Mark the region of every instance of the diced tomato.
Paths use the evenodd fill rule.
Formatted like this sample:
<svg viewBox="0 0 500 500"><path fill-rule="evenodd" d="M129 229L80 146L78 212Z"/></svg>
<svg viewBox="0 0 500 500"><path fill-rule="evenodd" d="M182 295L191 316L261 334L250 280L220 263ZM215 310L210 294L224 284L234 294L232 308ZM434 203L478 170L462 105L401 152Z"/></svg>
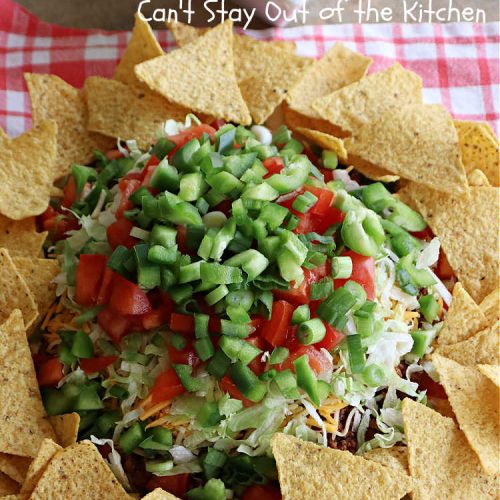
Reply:
<svg viewBox="0 0 500 500"><path fill-rule="evenodd" d="M375 262L373 257L365 257L350 250L342 253L343 256L350 256L352 261L352 273L349 279L358 283L363 287L367 295L368 300L373 300L375 296ZM349 280L343 279L334 279L334 287L337 288L344 285Z"/></svg>
<svg viewBox="0 0 500 500"><path fill-rule="evenodd" d="M115 274L109 303L109 307L120 314L125 315L142 315L151 311L152 308L148 298L144 291L137 285L117 274Z"/></svg>
<svg viewBox="0 0 500 500"><path fill-rule="evenodd" d="M217 130L227 123L226 122L224 119L217 119L210 123L210 126Z"/></svg>
<svg viewBox="0 0 500 500"><path fill-rule="evenodd" d="M323 322L326 328L326 332L325 336L321 342L314 344L314 347L318 349L324 348L329 351L338 345L346 337L343 333L337 330L325 322Z"/></svg>
<svg viewBox="0 0 500 500"><path fill-rule="evenodd" d="M156 169L157 165L159 164L159 160L156 156L152 156L148 162L146 167L143 170L143 174L142 185L147 187L151 186L150 185L151 178Z"/></svg>
<svg viewBox="0 0 500 500"><path fill-rule="evenodd" d="M439 278L443 280L449 279L454 276L454 272L452 268L449 263L447 258L442 249L439 254L439 257L437 265L436 273Z"/></svg>
<svg viewBox="0 0 500 500"><path fill-rule="evenodd" d="M209 319L208 329L210 333L220 333L221 331L221 318L218 316L213 315Z"/></svg>
<svg viewBox="0 0 500 500"><path fill-rule="evenodd" d="M287 290L273 290L273 294L278 298L298 305L307 304L310 300L310 285L316 282L330 274L330 265L328 261L326 263L311 270L304 269L304 277L303 281L299 287L291 287Z"/></svg>
<svg viewBox="0 0 500 500"><path fill-rule="evenodd" d="M119 219L110 225L107 229L107 236L108 242L113 249L121 245L122 245L129 249L133 247L138 241L135 237L130 236L130 232L133 227L133 223L127 219L123 218L119 218Z"/></svg>
<svg viewBox="0 0 500 500"><path fill-rule="evenodd" d="M77 198L76 185L74 178L70 175L66 184L64 188L64 192L63 199L61 204L63 207L70 208Z"/></svg>
<svg viewBox="0 0 500 500"><path fill-rule="evenodd" d="M114 273L109 267L105 266L103 277L100 286L96 302L97 305L102 305L108 303L111 292Z"/></svg>
<svg viewBox="0 0 500 500"><path fill-rule="evenodd" d="M200 361L194 350L191 339L186 338L186 345L184 349L178 350L173 347L167 339L167 350L169 355L169 359L171 363L178 364L187 364L194 367L198 365Z"/></svg>
<svg viewBox="0 0 500 500"><path fill-rule="evenodd" d="M222 391L229 394L231 398L237 399L241 400L245 407L249 407L254 405L254 403L243 396L239 390L230 378L226 375L218 382Z"/></svg>
<svg viewBox="0 0 500 500"><path fill-rule="evenodd" d="M106 158L110 160L113 160L121 158L124 156L118 149L112 149L114 150L109 150L106 154Z"/></svg>
<svg viewBox="0 0 500 500"><path fill-rule="evenodd" d="M273 346L284 345L286 338L286 334L294 308L291 304L283 300L273 302L271 319L265 321L262 327L261 334L263 338Z"/></svg>
<svg viewBox="0 0 500 500"><path fill-rule="evenodd" d="M181 225L177 226L176 242L178 246L179 251L184 254L187 254L191 252L187 245L187 227L183 225Z"/></svg>
<svg viewBox="0 0 500 500"><path fill-rule="evenodd" d="M209 125L203 124L199 124L201 125L194 126L176 135L167 137L169 140L176 144L176 146L169 154L169 159L171 159L175 152L188 142L195 138L199 138L205 133L207 133L213 142L216 130Z"/></svg>
<svg viewBox="0 0 500 500"><path fill-rule="evenodd" d="M119 342L123 336L130 332L131 324L130 318L120 315L108 308L105 308L98 313L97 317L97 321L99 325L109 336L115 343Z"/></svg>
<svg viewBox="0 0 500 500"><path fill-rule="evenodd" d="M48 386L52 387L57 385L64 375L63 370L63 365L58 358L52 358L38 365L37 378L38 376L38 382L40 386Z"/></svg>
<svg viewBox="0 0 500 500"><path fill-rule="evenodd" d="M170 400L186 391L175 371L173 368L168 368L165 372L161 373L157 378L151 392L152 399L151 404L153 405L163 401Z"/></svg>
<svg viewBox="0 0 500 500"><path fill-rule="evenodd" d="M53 241L58 241L64 239L67 235L66 233L71 230L78 230L80 226L78 219L68 212L62 214L55 210L53 207L49 206L44 213L38 217L38 223L41 230L49 232Z"/></svg>
<svg viewBox="0 0 500 500"><path fill-rule="evenodd" d="M293 361L305 354L308 356L309 365L317 375L329 371L332 367L332 363L325 353L318 350L313 346L301 346L296 349L291 351L287 359L279 365L274 366L278 370L290 369L294 371Z"/></svg>
<svg viewBox="0 0 500 500"><path fill-rule="evenodd" d="M232 207L232 200L228 199L225 199L214 207L213 211L220 211L227 215L229 215L230 212Z"/></svg>
<svg viewBox="0 0 500 500"><path fill-rule="evenodd" d="M77 303L86 306L91 306L96 303L107 259L104 255L92 254L81 254L78 265L76 275L76 288L75 299Z"/></svg>
<svg viewBox="0 0 500 500"><path fill-rule="evenodd" d="M263 166L267 169L268 173L263 178L267 178L273 175L281 172L281 170L285 167L284 162L282 158L278 156L279 157L270 157L263 161Z"/></svg>
<svg viewBox="0 0 500 500"><path fill-rule="evenodd" d="M170 321L170 329L175 332L189 334L194 335L194 328L195 324L194 320L194 316L186 314L172 313Z"/></svg>
<svg viewBox="0 0 500 500"><path fill-rule="evenodd" d="M102 356L100 357L88 358L84 358L80 359L79 363L82 370L87 374L104 371L108 366L114 363L118 358L118 356Z"/></svg>
<svg viewBox="0 0 500 500"><path fill-rule="evenodd" d="M124 212L125 211L133 208L133 202L129 201L129 197L141 186L141 181L137 179L129 179L126 177L119 181L119 189L121 196L121 200L115 215L118 219L122 217Z"/></svg>
<svg viewBox="0 0 500 500"><path fill-rule="evenodd" d="M141 316L142 326L146 330L157 328L168 323L170 319L171 309L165 306L161 306Z"/></svg>
<svg viewBox="0 0 500 500"><path fill-rule="evenodd" d="M430 227L428 225L426 228L421 231L415 232L410 233L415 237L422 240L428 240L433 239L434 235Z"/></svg>
<svg viewBox="0 0 500 500"><path fill-rule="evenodd" d="M344 213L334 206L329 206L327 210L320 216L312 211L312 209L307 212L302 216L298 226L293 232L297 234L305 234L311 232L315 232L319 234L322 234L332 225L342 222L344 218Z"/></svg>
<svg viewBox="0 0 500 500"><path fill-rule="evenodd" d="M265 365L261 360L261 355L257 355L255 359L250 362L248 366L255 374L260 375L264 371ZM261 337L257 336L253 336L244 340L252 345L264 351L266 346L264 341Z"/></svg>
<svg viewBox="0 0 500 500"><path fill-rule="evenodd" d="M320 216L324 216L328 212L333 201L334 196L333 192L328 189L324 189L311 186L305 186L305 189L315 195L319 200L312 206L310 210L311 214Z"/></svg>
<svg viewBox="0 0 500 500"><path fill-rule="evenodd" d="M189 487L189 474L187 473L170 476L157 476L153 475L146 485L147 491L152 491L158 488L162 489L178 498L185 498L185 495Z"/></svg>
<svg viewBox="0 0 500 500"><path fill-rule="evenodd" d="M254 484L246 488L241 498L243 500L281 500L282 496L280 490L278 486L272 483L266 485L262 485Z"/></svg>

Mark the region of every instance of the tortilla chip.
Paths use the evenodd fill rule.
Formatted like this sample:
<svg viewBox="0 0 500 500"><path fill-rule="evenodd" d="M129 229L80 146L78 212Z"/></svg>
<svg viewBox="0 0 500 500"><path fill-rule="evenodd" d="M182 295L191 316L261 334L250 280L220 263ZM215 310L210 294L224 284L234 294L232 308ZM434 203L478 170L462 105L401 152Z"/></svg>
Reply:
<svg viewBox="0 0 500 500"><path fill-rule="evenodd" d="M19 492L19 484L13 480L8 476L0 472L0 496L6 495L10 495L15 494Z"/></svg>
<svg viewBox="0 0 500 500"><path fill-rule="evenodd" d="M27 500L29 496L25 494L18 493L16 494L12 494L0 497L0 500Z"/></svg>
<svg viewBox="0 0 500 500"><path fill-rule="evenodd" d="M57 144L57 157L54 167L56 174L56 178L66 175L73 163L86 164L93 160L93 150L106 151L113 146L113 141L107 137L87 131L87 108L82 91L73 87L60 78L54 75L25 73L25 78L29 91L32 108L33 125L40 125L46 120L53 120L58 125Z"/></svg>
<svg viewBox="0 0 500 500"><path fill-rule="evenodd" d="M480 303L490 292L497 289L500 277L498 262L498 208L500 200L499 189L494 187L470 187L469 196L453 196L430 190L416 184L411 184L404 189L439 240L453 270L464 287L476 303Z"/></svg>
<svg viewBox="0 0 500 500"><path fill-rule="evenodd" d="M142 63L135 67L136 76L151 88L171 101L196 111L246 125L251 123L251 118L238 86L235 74L232 51L232 22L225 22L212 29L193 43L164 55Z"/></svg>
<svg viewBox="0 0 500 500"><path fill-rule="evenodd" d="M495 289L485 297L482 301L479 306L482 311L490 323L496 320L500 319L500 289Z"/></svg>
<svg viewBox="0 0 500 500"><path fill-rule="evenodd" d="M143 500L178 500L178 497L175 496L171 494L160 488L156 488L156 489L146 495L146 496L142 497Z"/></svg>
<svg viewBox="0 0 500 500"><path fill-rule="evenodd" d="M294 54L285 49L280 48L263 41L259 41L249 37L234 37L235 71L238 84L243 98L247 105L254 122L258 124L262 123L272 114L274 110L285 98L288 92L300 78L305 68L312 64L312 60Z"/></svg>
<svg viewBox="0 0 500 500"><path fill-rule="evenodd" d="M491 186L491 184L486 176L481 170L475 169L468 173L467 176L469 185L472 186L478 187L483 186Z"/></svg>
<svg viewBox="0 0 500 500"><path fill-rule="evenodd" d="M409 469L415 485L412 495L413 500L427 499L464 498L498 498L498 477L485 474L474 451L470 448L464 435L457 427L452 419L441 415L433 410L408 398L404 398L402 406L405 432L408 446Z"/></svg>
<svg viewBox="0 0 500 500"><path fill-rule="evenodd" d="M194 41L207 32L211 28L204 28L196 27L180 22L171 22L167 21L165 24L172 34L176 43L180 48ZM284 40L271 40L264 43L286 50L291 53L295 53L296 47L295 42ZM235 39L240 38L252 38L245 35L234 34ZM236 57L240 56L238 53ZM236 47L234 47L235 51Z"/></svg>
<svg viewBox="0 0 500 500"><path fill-rule="evenodd" d="M455 344L440 346L435 350L436 354L444 356L457 362L463 365L488 364L498 364L499 360L498 346L500 329L500 323L499 321L488 327L466 340Z"/></svg>
<svg viewBox="0 0 500 500"><path fill-rule="evenodd" d="M487 377L498 387L500 387L500 366L496 365L492 365L480 364L477 367L481 373Z"/></svg>
<svg viewBox="0 0 500 500"><path fill-rule="evenodd" d="M482 373L474 366L462 366L454 361L435 354L431 359L436 368L443 386L456 416L460 428L468 440L470 445L477 455L485 471L489 474L499 474L498 445L498 438L500 434L499 417L499 394L491 380Z"/></svg>
<svg viewBox="0 0 500 500"><path fill-rule="evenodd" d="M401 472L401 473L408 474L408 465L407 448L404 446L394 446L390 448L377 448L369 451L363 454L362 457L379 463L384 466L392 468Z"/></svg>
<svg viewBox="0 0 500 500"><path fill-rule="evenodd" d="M31 462L30 458L21 457L10 454L0 453L0 472L5 474L18 483L22 484L26 475L28 469Z"/></svg>
<svg viewBox="0 0 500 500"><path fill-rule="evenodd" d="M0 129L0 140L8 140L9 138L5 131L4 131L1 126Z"/></svg>
<svg viewBox="0 0 500 500"><path fill-rule="evenodd" d="M474 335L478 331L484 329L489 323L479 307L465 290L461 283L457 282L453 288L452 301L450 306L445 316L443 325L438 336L438 344L443 345L453 344L467 339Z"/></svg>
<svg viewBox="0 0 500 500"><path fill-rule="evenodd" d="M464 193L468 185L464 169L461 163L456 130L448 111L440 105L413 105L391 110L358 129L353 137L345 140L345 145L349 153L349 159L355 167L359 159L400 176L428 186L439 191L454 193Z"/></svg>
<svg viewBox="0 0 500 500"><path fill-rule="evenodd" d="M136 139L140 148L148 149L155 140L156 132L164 123L168 119L173 119L177 121L184 121L186 115L190 112L185 108L172 104L161 96L142 87L126 85L120 82L99 77L88 77L84 87L89 112L88 129L111 137L125 139Z"/></svg>
<svg viewBox="0 0 500 500"><path fill-rule="evenodd" d="M457 126L461 155L465 169L468 173L478 169L484 173L488 179L492 186L500 186L500 157L498 140L494 136L491 130L480 123L469 122L466 127Z"/></svg>
<svg viewBox="0 0 500 500"><path fill-rule="evenodd" d="M119 63L115 69L113 78L126 84L141 85L134 72L135 65L154 58L163 55L164 53L153 32L148 22L142 19L140 15L136 12L132 35Z"/></svg>
<svg viewBox="0 0 500 500"><path fill-rule="evenodd" d="M414 73L404 69L400 64L396 64L386 70L374 73L315 101L313 107L321 117L343 129L347 134L352 134L365 125L375 120L388 109L396 109L413 104L418 104L422 102L422 82L420 77Z"/></svg>
<svg viewBox="0 0 500 500"><path fill-rule="evenodd" d="M84 491L86 500L94 499L99 500L129 500L128 495L115 477L95 446L89 441L85 440L56 453L43 473L30 498L34 500L45 500L49 498L81 498Z"/></svg>
<svg viewBox="0 0 500 500"><path fill-rule="evenodd" d="M34 297L27 284L16 268L6 249L0 249L0 291L0 324L7 319L14 309L19 309L22 313L25 324L27 328L34 323L38 315L38 310Z"/></svg>
<svg viewBox="0 0 500 500"><path fill-rule="evenodd" d="M57 259L36 259L24 257L14 257L12 260L17 270L26 283L35 300L38 308L38 315L37 320L44 318L48 310L56 298L56 290L57 286L53 281L60 271L59 265ZM35 319L33 326L37 323Z"/></svg>
<svg viewBox="0 0 500 500"><path fill-rule="evenodd" d="M386 183L396 182L401 178L397 175L393 174L383 169L357 159L356 166L352 165L356 170L369 179Z"/></svg>
<svg viewBox="0 0 500 500"><path fill-rule="evenodd" d="M55 179L55 164L57 152L57 125L52 121L46 121L36 128L31 129L20 136L8 141L3 141L0 145L0 213L11 219L18 220L31 216L40 214L48 207L51 187Z"/></svg>
<svg viewBox="0 0 500 500"><path fill-rule="evenodd" d="M290 108L286 102L282 103L284 119L285 123L290 129L295 131L300 127L320 131L327 134L341 138L348 136L344 131L338 127L325 120L318 118L312 118L302 114Z"/></svg>
<svg viewBox="0 0 500 500"><path fill-rule="evenodd" d="M32 217L17 221L12 220L0 215L0 246L7 249L12 257L36 257L40 255L47 232L39 233L36 231L35 218Z"/></svg>
<svg viewBox="0 0 500 500"><path fill-rule="evenodd" d="M297 85L295 85L288 95L287 101L292 109L311 118L320 118L319 114L313 107L313 102L339 89L359 80L364 77L372 62L371 58L362 55L349 49L340 43L335 43L323 56L306 70Z"/></svg>
<svg viewBox="0 0 500 500"><path fill-rule="evenodd" d="M301 127L297 127L296 131L323 149L330 150L334 151L337 155L339 159L344 161L347 160L347 152L344 146L343 140L339 138L322 132Z"/></svg>
<svg viewBox="0 0 500 500"><path fill-rule="evenodd" d="M463 136L469 131L478 127L482 129L486 135L488 135L492 138L494 142L498 143L498 140L493 130L488 122L482 121L477 122L477 121L458 120L454 120L454 124L457 130L458 134Z"/></svg>
<svg viewBox="0 0 500 500"><path fill-rule="evenodd" d="M307 498L324 499L342 499L363 498L378 499L401 498L412 489L411 479L404 473L354 455L348 452L322 447L309 442L305 442L295 437L281 433L276 433L271 440L271 447L277 464L280 486L283 497L288 500L302 500Z"/></svg>
<svg viewBox="0 0 500 500"><path fill-rule="evenodd" d="M72 412L67 414L52 416L48 418L54 430L57 437L57 441L61 446L65 448L77 442L80 419L80 414Z"/></svg>
<svg viewBox="0 0 500 500"><path fill-rule="evenodd" d="M21 488L21 493L31 494L42 475L48 466L49 463L58 451L62 450L61 446L60 446L50 439L44 439L42 442L37 454L31 463L24 482Z"/></svg>
<svg viewBox="0 0 500 500"><path fill-rule="evenodd" d="M44 438L55 439L55 434L50 424L47 420L41 398L21 313L17 308L0 327L0 391L0 445L1 452L28 457L35 457Z"/></svg>

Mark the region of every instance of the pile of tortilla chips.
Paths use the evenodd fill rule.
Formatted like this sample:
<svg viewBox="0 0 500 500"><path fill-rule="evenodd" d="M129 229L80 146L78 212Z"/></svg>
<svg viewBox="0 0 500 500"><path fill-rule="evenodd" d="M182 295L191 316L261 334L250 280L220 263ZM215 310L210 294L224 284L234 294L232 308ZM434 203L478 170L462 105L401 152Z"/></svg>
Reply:
<svg viewBox="0 0 500 500"><path fill-rule="evenodd" d="M423 214L458 279L432 360L450 403L442 406L453 419L406 398L403 409L406 446L373 450L360 457L347 452L322 448L282 434L275 435L271 444L277 463L283 497L289 500L308 498L400 498L411 492L412 498L498 498L498 431L499 364L498 355L500 305L498 243L500 167L498 141L488 124L453 120L442 106L423 103L421 77L397 64L366 76L372 60L335 43L318 62L296 55L293 42L260 41L244 35L233 35L230 21L211 29L197 29L180 23L169 26L180 48L165 54L147 23L137 16L131 38L112 79L92 75L79 90L54 75L25 74L32 106L34 128L17 138L9 139L0 128L0 399L0 495L12 498L129 498L93 445L87 441L76 443L80 416L73 414L47 418L42 402L27 338L40 321L46 326L55 308L57 261L41 257L46 233L37 232L34 217L46 210L51 195L58 192L53 183L69 173L72 164L88 164L95 149L106 151L118 140L136 140L140 147L147 148L166 119L182 120L191 111L205 120L222 119L242 124L276 124L282 121L309 143L336 152L340 162L370 179L388 182L402 181L399 197ZM171 495L158 488L144 498L172 500ZM430 402L439 409L439 399Z"/></svg>

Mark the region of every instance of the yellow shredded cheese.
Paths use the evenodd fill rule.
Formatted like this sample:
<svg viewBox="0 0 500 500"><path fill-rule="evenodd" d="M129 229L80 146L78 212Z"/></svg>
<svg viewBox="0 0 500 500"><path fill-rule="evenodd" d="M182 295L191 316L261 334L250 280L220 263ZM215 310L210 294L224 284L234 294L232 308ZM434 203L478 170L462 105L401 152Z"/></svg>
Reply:
<svg viewBox="0 0 500 500"><path fill-rule="evenodd" d="M159 403L153 406L147 410L139 417L141 421L143 421L159 412L167 407L171 405L171 400L167 400Z"/></svg>

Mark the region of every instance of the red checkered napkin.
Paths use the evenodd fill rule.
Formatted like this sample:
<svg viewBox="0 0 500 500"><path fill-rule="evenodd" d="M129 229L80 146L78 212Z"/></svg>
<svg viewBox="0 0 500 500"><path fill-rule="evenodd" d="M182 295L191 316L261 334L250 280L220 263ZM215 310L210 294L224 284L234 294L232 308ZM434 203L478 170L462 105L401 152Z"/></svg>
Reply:
<svg viewBox="0 0 500 500"><path fill-rule="evenodd" d="M299 54L318 58L334 43L338 41L373 58L372 72L388 66L397 61L422 76L424 84L424 96L427 103L443 103L457 119L476 120L487 120L498 133L500 68L500 23L473 24L469 23L445 24L393 24L353 24L275 28L262 31L248 31L249 35L265 39L281 39L296 41ZM128 32L108 32L97 30L80 30L65 28L43 22L10 0L0 0L0 125L11 136L18 135L31 126L31 113L29 99L23 77L23 72L54 73L76 87L81 87L86 77L92 75L111 76L129 37ZM159 43L168 51L176 45L168 31L158 31Z"/></svg>

